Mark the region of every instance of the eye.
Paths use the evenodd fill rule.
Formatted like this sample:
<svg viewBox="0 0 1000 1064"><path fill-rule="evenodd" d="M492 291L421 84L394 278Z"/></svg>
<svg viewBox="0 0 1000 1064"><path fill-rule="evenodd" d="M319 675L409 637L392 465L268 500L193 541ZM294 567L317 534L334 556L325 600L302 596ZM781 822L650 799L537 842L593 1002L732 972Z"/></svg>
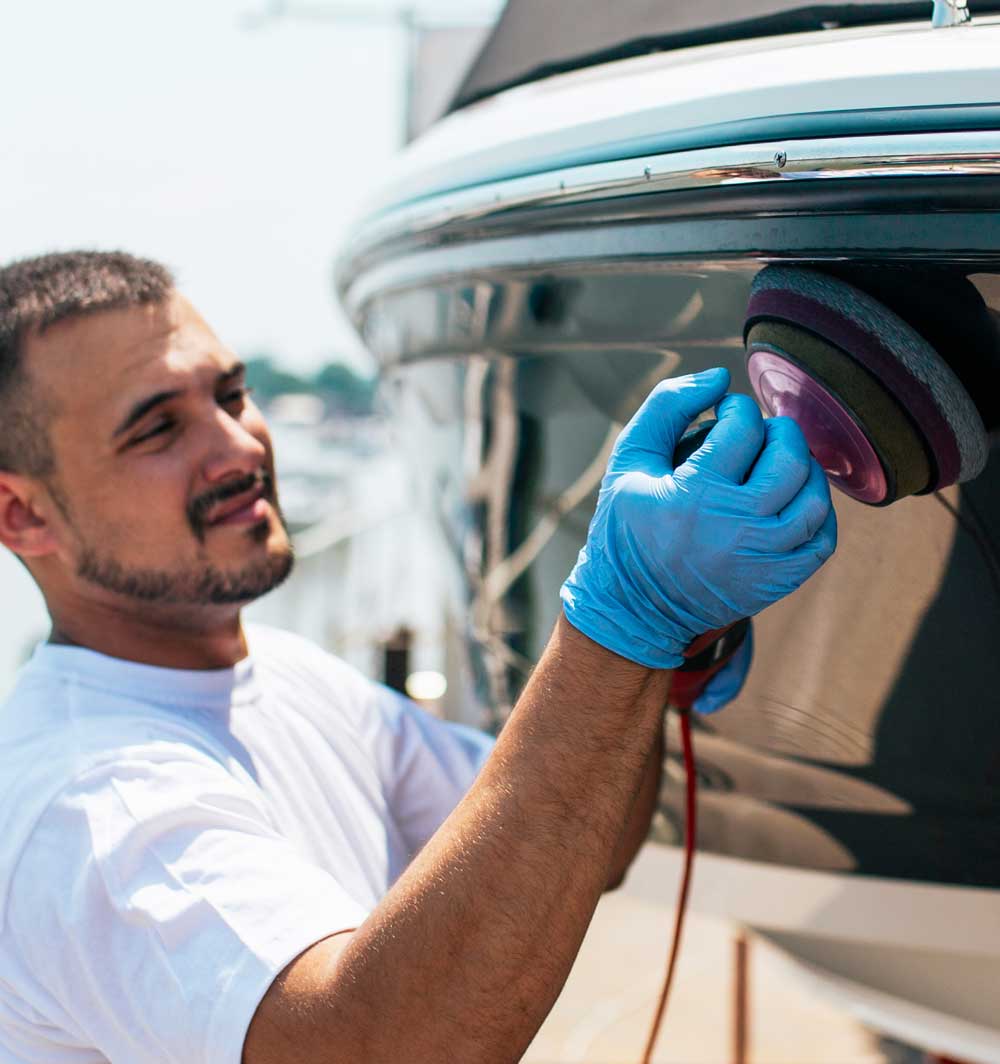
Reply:
<svg viewBox="0 0 1000 1064"><path fill-rule="evenodd" d="M154 428L137 437L132 440L132 445L140 444L165 433L169 431L174 427L175 423L172 419L165 419L157 424Z"/></svg>
<svg viewBox="0 0 1000 1064"><path fill-rule="evenodd" d="M254 392L252 388L245 386L239 386L222 395L218 400L222 405L241 404Z"/></svg>

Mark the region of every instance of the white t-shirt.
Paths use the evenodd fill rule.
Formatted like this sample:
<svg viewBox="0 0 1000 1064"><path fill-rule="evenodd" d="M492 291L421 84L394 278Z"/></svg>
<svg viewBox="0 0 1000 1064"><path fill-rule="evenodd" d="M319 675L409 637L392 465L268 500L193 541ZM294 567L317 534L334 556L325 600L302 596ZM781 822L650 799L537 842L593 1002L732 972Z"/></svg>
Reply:
<svg viewBox="0 0 1000 1064"><path fill-rule="evenodd" d="M0 1064L203 1064L239 1064L248 1022L275 976L304 949L330 934L357 927L470 786L492 742L474 730L441 722L297 636L255 626L248 631L250 657L231 669L204 671L162 669L114 659L81 648L41 645L0 714Z"/></svg>

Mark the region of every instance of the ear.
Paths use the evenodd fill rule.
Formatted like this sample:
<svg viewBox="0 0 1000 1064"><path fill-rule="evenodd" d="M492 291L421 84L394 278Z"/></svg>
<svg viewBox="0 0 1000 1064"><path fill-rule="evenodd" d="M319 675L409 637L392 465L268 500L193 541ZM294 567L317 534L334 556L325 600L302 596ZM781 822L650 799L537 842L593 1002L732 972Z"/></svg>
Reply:
<svg viewBox="0 0 1000 1064"><path fill-rule="evenodd" d="M0 471L0 543L23 558L40 557L55 553L58 547L56 532L49 517L52 507L48 495L36 479Z"/></svg>

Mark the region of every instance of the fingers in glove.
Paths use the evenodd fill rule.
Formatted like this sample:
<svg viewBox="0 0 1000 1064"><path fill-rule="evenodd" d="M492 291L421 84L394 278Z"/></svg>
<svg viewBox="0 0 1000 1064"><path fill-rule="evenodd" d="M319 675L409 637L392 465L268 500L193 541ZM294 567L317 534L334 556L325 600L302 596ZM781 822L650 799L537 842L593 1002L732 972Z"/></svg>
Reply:
<svg viewBox="0 0 1000 1064"><path fill-rule="evenodd" d="M837 543L837 524L835 511L831 504L828 513L823 523L814 536L793 551L791 555L800 562L806 575L801 579L805 579L814 572L834 553Z"/></svg>
<svg viewBox="0 0 1000 1064"><path fill-rule="evenodd" d="M662 381L653 390L619 436L608 464L608 472L615 473L639 470L658 477L673 470L672 458L677 442L690 424L698 415L714 406L724 394L729 384L729 372L723 368L715 368L701 373Z"/></svg>
<svg viewBox="0 0 1000 1064"><path fill-rule="evenodd" d="M751 469L765 441L764 421L756 404L748 395L729 394L717 406L717 422L712 428L705 441L683 465L693 470L711 472L736 484L741 484Z"/></svg>
<svg viewBox="0 0 1000 1064"><path fill-rule="evenodd" d="M821 565L836 551L838 530L835 510L831 504L825 521L817 533L802 549L809 549L815 554Z"/></svg>
<svg viewBox="0 0 1000 1064"><path fill-rule="evenodd" d="M789 417L773 417L764 422L765 438L763 448L744 486L746 493L752 499L751 510L759 516L777 515L797 497L807 482L816 464L810 455L805 437L797 424Z"/></svg>
<svg viewBox="0 0 1000 1064"><path fill-rule="evenodd" d="M837 540L836 512L831 506L826 518L816 534L800 546L791 551L769 554L750 550L746 552L753 555L756 566L763 566L759 577L766 596L773 603L793 592L813 576L816 572L835 551Z"/></svg>
<svg viewBox="0 0 1000 1064"><path fill-rule="evenodd" d="M791 501L778 514L754 523L747 531L742 541L744 546L765 553L784 553L791 552L810 542L823 527L832 509L832 503L828 481L819 464L808 456L806 482Z"/></svg>

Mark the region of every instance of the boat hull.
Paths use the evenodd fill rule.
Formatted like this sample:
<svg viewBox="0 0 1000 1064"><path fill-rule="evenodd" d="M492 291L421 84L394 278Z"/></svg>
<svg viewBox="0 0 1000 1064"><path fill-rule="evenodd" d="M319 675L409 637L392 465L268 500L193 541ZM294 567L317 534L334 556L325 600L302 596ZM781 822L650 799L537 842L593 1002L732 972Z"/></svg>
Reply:
<svg viewBox="0 0 1000 1064"><path fill-rule="evenodd" d="M382 366L441 537L467 595L468 661L484 714L500 727L558 617L560 587L586 537L600 479L615 434L659 378L727 365L736 391L750 392L741 335L751 281L768 262L803 263L871 288L904 277L943 357L955 361L996 442L1000 420L1000 123L994 94L1000 22L932 35L916 26L730 45L617 64L513 91L447 119L408 155L345 245L337 274L342 302ZM836 556L808 585L755 619L755 659L743 692L725 711L695 721L701 815L695 904L759 930L877 1027L960 1060L1000 1059L1000 467L995 455L974 482L876 509L837 495L840 542ZM654 843L670 869L679 861L682 790L678 739L672 727ZM655 900L672 905L671 871L656 884ZM959 312L958 291L974 291L975 314ZM874 58L852 84L859 47ZM740 77L753 70L752 93L740 94Z"/></svg>

